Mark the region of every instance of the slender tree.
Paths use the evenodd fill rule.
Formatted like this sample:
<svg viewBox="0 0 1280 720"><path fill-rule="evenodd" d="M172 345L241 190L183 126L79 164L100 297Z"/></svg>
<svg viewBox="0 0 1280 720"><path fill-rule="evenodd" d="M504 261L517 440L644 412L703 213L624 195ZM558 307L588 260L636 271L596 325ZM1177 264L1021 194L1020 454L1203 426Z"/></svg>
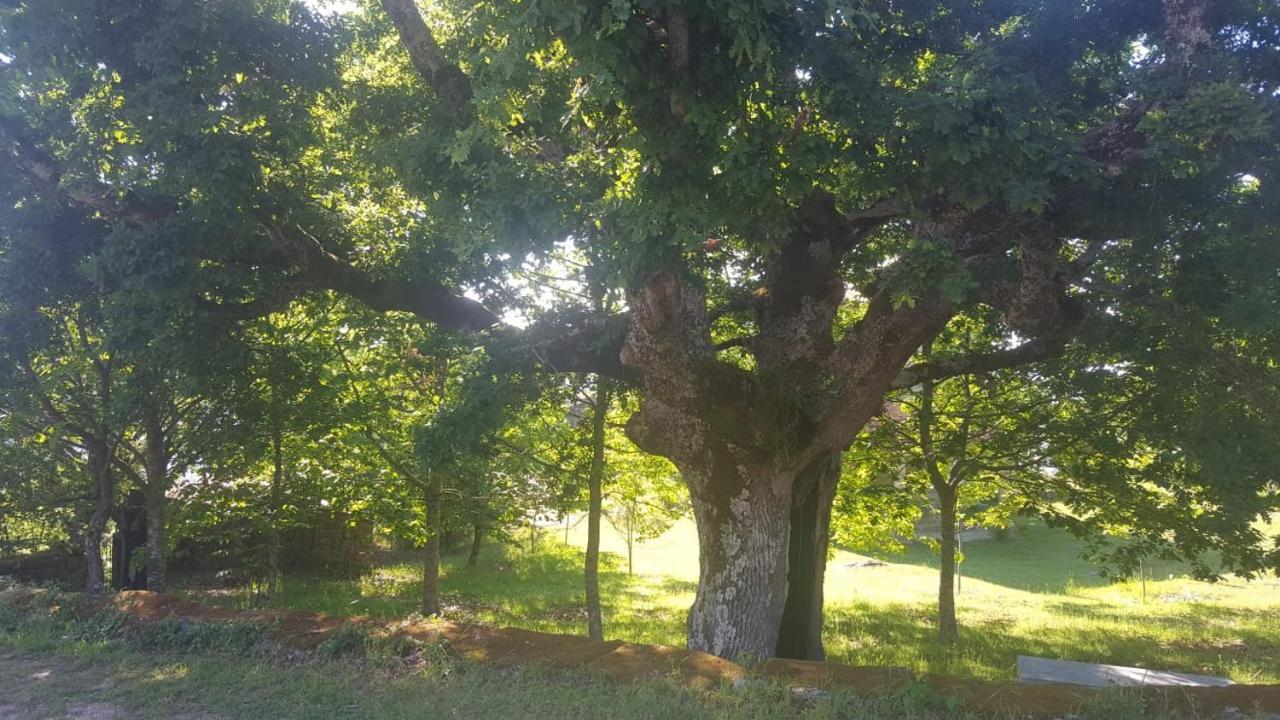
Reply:
<svg viewBox="0 0 1280 720"><path fill-rule="evenodd" d="M591 456L588 477L589 500L587 519L587 541L584 574L586 604L588 620L588 634L592 639L603 640L603 620L599 584L599 568L601 529L605 477L607 473L605 454L605 440L606 426L611 400L611 388L606 380L596 380L592 405L591 438L590 442Z"/></svg>
<svg viewBox="0 0 1280 720"><path fill-rule="evenodd" d="M113 401L121 381L121 371L104 348L104 337L93 324L94 309L84 304L59 305L64 317L56 319L27 316L31 332L14 334L4 348L7 361L13 364L7 376L15 384L5 388L5 412L21 432L55 439L50 445L63 455L64 459L83 473L88 504L84 507L79 531L85 568L85 592L93 596L105 592L107 577L102 551L102 541L116 508L116 450L129 422ZM41 342L33 344L33 332L38 334Z"/></svg>

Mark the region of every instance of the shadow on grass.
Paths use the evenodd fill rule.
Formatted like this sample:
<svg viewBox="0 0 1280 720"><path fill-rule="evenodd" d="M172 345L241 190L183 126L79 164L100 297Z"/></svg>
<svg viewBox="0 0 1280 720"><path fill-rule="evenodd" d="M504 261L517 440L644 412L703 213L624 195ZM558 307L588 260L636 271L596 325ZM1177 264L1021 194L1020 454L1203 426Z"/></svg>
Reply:
<svg viewBox="0 0 1280 720"><path fill-rule="evenodd" d="M443 617L454 621L516 626L551 632L584 634L586 625L583 573L584 555L582 549L545 541L536 551L493 544L486 547L476 568L467 568L465 555L445 556L441 573ZM361 615L382 618L405 617L420 609L421 573L418 556L402 553L380 557L368 574L354 580L312 575L287 575L281 590L270 599L270 606L336 615ZM606 552L601 557L600 587L608 635L635 641L674 644L683 642L683 608L675 614L658 601L693 593L696 583L667 577L627 575L623 558ZM252 598L248 587L215 588L201 587L196 577L178 583L185 593L206 603L241 609L251 607Z"/></svg>

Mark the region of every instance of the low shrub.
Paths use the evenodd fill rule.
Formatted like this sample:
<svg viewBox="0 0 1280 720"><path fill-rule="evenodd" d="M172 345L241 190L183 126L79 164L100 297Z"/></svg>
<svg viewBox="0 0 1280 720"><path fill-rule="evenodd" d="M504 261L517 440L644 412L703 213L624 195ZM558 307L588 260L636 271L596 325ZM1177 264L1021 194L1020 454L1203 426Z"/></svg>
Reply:
<svg viewBox="0 0 1280 720"><path fill-rule="evenodd" d="M317 657L328 660L353 657L362 657L366 655L370 646L370 639L367 631L361 626L353 624L345 624L331 631L326 639L319 644L316 649Z"/></svg>
<svg viewBox="0 0 1280 720"><path fill-rule="evenodd" d="M131 623L125 638L132 647L143 650L177 652L212 652L245 655L263 651L269 628L264 622L235 620L215 622L203 622L171 617L161 621L146 623Z"/></svg>

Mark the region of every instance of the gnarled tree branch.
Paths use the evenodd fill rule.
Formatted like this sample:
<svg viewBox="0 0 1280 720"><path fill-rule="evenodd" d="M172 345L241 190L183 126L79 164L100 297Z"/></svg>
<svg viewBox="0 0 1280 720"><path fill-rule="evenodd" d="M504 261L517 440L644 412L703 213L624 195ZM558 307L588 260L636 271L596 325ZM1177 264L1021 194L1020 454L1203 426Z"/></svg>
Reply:
<svg viewBox="0 0 1280 720"><path fill-rule="evenodd" d="M1035 339L1008 350L943 359L937 359L910 365L899 372L892 384L893 389L909 388L926 380L935 381L966 374L984 373L1017 367L1062 356L1064 344L1057 341Z"/></svg>
<svg viewBox="0 0 1280 720"><path fill-rule="evenodd" d="M381 5L394 24L413 65L420 75L444 102L448 104L449 114L460 122L469 118L473 93L470 81L460 68L446 60L438 43L428 28L413 0L381 0Z"/></svg>

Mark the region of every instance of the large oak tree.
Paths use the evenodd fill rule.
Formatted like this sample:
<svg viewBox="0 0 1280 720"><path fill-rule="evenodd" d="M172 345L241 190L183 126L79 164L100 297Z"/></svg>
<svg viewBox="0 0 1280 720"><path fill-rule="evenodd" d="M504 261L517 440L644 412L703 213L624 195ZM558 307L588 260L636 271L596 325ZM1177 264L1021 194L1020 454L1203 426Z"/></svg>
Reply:
<svg viewBox="0 0 1280 720"><path fill-rule="evenodd" d="M98 227L92 257L114 293L161 293L166 311L219 326L280 309L304 294L330 291L466 334L499 366L527 371L599 373L638 387L642 401L627 430L639 447L674 461L689 488L699 531L701 574L687 629L690 647L725 655L821 657L822 586L830 512L843 451L896 385L1045 359L1069 347L1085 328L1145 304L1171 302L1188 257L1209 283L1232 270L1212 263L1222 250L1273 245L1277 195L1277 19L1263 0L1119 0L1103 3L961 0L438 2L426 13L411 0L380 0L346 16L318 16L284 0L191 3L168 0L6 0L0 21L0 187L6 242L59 242L56 233L10 233L35 213L86 219ZM609 285L626 290L623 310L605 316L572 297L530 304L524 279L568 242L590 248ZM912 366L912 357L960 311L980 304L993 310L1005 350ZM1270 358L1223 343L1233 362L1274 382ZM1208 231L1221 248L1195 241Z"/></svg>

